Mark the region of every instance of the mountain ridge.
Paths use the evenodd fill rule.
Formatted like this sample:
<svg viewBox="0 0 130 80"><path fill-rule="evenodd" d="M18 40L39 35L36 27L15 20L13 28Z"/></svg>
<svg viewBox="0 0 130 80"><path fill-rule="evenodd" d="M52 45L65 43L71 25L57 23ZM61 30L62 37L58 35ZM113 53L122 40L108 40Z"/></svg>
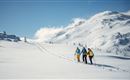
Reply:
<svg viewBox="0 0 130 80"><path fill-rule="evenodd" d="M92 48L99 49L106 52L115 52L117 54L126 55L130 55L129 53L130 51L130 32L130 15L124 13L118 12L108 11L104 11L106 12L102 12L95 15L89 19L87 21L86 19L84 20L82 19L76 22L77 23L73 22L72 24L58 32L54 34L55 35L46 42L61 43L79 43L87 45L87 46ZM120 35L123 37L116 37ZM126 35L128 36L125 36Z"/></svg>

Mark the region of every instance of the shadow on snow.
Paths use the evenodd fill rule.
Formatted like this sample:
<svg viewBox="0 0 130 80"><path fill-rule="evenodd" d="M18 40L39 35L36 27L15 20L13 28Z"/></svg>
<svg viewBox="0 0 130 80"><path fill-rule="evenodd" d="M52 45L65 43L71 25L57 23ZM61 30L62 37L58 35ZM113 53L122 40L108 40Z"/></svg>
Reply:
<svg viewBox="0 0 130 80"><path fill-rule="evenodd" d="M129 57L125 57L117 56L109 56L107 57L113 58L126 60L130 60L130 58Z"/></svg>

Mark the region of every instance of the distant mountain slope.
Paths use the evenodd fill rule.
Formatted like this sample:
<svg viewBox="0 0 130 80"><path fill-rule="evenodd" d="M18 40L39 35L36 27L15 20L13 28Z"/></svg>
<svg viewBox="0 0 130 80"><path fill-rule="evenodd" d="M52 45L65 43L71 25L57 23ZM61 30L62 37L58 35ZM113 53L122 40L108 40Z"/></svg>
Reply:
<svg viewBox="0 0 130 80"><path fill-rule="evenodd" d="M16 42L20 41L20 38L17 36L16 35L12 35L8 34L4 31L3 33L0 33L0 40L11 41Z"/></svg>

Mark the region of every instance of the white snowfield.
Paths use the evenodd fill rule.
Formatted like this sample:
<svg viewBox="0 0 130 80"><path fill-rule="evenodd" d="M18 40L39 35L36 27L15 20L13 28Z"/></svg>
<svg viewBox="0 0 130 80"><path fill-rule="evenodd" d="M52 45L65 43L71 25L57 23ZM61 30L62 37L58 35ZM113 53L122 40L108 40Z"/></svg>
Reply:
<svg viewBox="0 0 130 80"><path fill-rule="evenodd" d="M93 61L94 61L94 65L86 64L82 63L82 58L80 63L76 62L74 57L74 53L76 48L76 46L69 44L55 44L35 43L30 43L18 42L16 43L14 42L0 41L0 79L127 79L129 80L130 78L130 57L127 57L117 56L113 54L102 53L99 51L95 51L94 49L94 53L95 55ZM88 62L89 64L89 59Z"/></svg>

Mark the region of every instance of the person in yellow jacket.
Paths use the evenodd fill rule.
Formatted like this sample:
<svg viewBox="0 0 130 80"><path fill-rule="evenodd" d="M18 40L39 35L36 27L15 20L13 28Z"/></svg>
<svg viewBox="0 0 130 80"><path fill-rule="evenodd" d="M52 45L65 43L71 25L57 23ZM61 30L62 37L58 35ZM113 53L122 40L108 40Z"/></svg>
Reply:
<svg viewBox="0 0 130 80"><path fill-rule="evenodd" d="M88 49L87 56L88 56L91 64L93 64L92 59L94 55L93 52L89 47Z"/></svg>

